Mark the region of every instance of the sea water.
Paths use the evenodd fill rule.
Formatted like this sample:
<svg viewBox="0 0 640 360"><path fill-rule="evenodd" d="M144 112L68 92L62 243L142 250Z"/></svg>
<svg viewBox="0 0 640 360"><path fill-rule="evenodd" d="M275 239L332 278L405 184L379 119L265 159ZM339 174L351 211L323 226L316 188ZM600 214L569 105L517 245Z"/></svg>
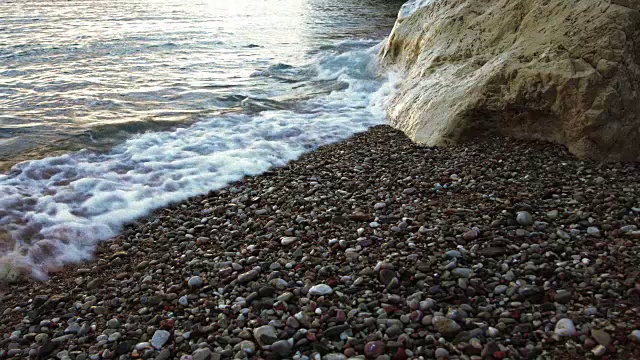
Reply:
<svg viewBox="0 0 640 360"><path fill-rule="evenodd" d="M291 0L179 1L175 0L71 1L14 1L0 3L0 161L10 165L0 177L0 268L22 268L43 279L49 269L90 258L97 242L116 236L123 225L156 209L278 166L324 144L337 141L385 121L384 103L393 90L393 74L379 72L375 59L380 40L391 27L401 3L385 1Z"/></svg>

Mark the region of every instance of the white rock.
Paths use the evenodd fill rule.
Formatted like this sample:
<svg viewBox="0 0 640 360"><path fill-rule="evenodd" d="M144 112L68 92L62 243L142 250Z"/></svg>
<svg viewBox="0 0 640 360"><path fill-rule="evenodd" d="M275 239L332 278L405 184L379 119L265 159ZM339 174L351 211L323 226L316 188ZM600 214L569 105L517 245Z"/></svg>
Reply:
<svg viewBox="0 0 640 360"><path fill-rule="evenodd" d="M188 299L186 295L182 296L181 296L178 301L180 305L185 306L189 305L188 304Z"/></svg>
<svg viewBox="0 0 640 360"><path fill-rule="evenodd" d="M631 334L632 339L635 341L640 342L640 330L633 330Z"/></svg>
<svg viewBox="0 0 640 360"><path fill-rule="evenodd" d="M319 296L331 294L334 290L329 286L325 284L319 284L310 288L309 293L310 295L314 295Z"/></svg>
<svg viewBox="0 0 640 360"><path fill-rule="evenodd" d="M640 102L635 91L611 91L612 88L638 89L637 70L640 58L633 41L626 41L617 34L630 34L637 30L637 0L598 1L597 3L615 3L623 6L593 6L597 2L577 1L570 6L564 0L538 1L464 0L409 0L400 10L396 24L378 54L383 66L403 69L403 80L396 88L386 107L389 123L418 143L429 146L439 146L458 142L489 129L533 139L544 139L565 145L570 151L583 157L637 160L640 153L640 132L636 131L640 122ZM501 111L488 111L481 122L469 114L483 112L487 109L501 109ZM549 114L522 122L519 114ZM515 26L504 26L508 22L523 16L528 19ZM598 99L598 106L558 106L558 104L589 104ZM598 85L577 87L562 84L592 82ZM624 60L604 55L613 53L625 53ZM593 59L594 64L584 64L585 53ZM539 54L539 60L525 61L532 54ZM568 64L581 64L578 71ZM544 40L532 35L544 33ZM594 125L606 123L606 130ZM482 18L478 17L477 9L482 9ZM547 118L554 118L552 126Z"/></svg>
<svg viewBox="0 0 640 360"><path fill-rule="evenodd" d="M170 336L169 332L165 330L156 330L152 338L151 343L152 346L157 349L161 349L163 345L167 342Z"/></svg>
<svg viewBox="0 0 640 360"><path fill-rule="evenodd" d="M140 351L150 347L152 345L148 342L142 342L137 344L136 343L135 349Z"/></svg>
<svg viewBox="0 0 640 360"><path fill-rule="evenodd" d="M281 245L286 246L291 244L295 242L298 239L295 237L282 237L281 240Z"/></svg>
<svg viewBox="0 0 640 360"><path fill-rule="evenodd" d="M596 347L592 349L592 353L596 356L599 357L605 354L606 352L606 348L602 345L597 345Z"/></svg>
<svg viewBox="0 0 640 360"><path fill-rule="evenodd" d="M487 336L492 337L497 337L500 333L501 332L497 329L493 327L489 327L487 330Z"/></svg>
<svg viewBox="0 0 640 360"><path fill-rule="evenodd" d="M576 329L574 324L572 320L564 318L565 319L560 319L556 324L554 332L556 335L564 337L571 336L572 336L576 333Z"/></svg>

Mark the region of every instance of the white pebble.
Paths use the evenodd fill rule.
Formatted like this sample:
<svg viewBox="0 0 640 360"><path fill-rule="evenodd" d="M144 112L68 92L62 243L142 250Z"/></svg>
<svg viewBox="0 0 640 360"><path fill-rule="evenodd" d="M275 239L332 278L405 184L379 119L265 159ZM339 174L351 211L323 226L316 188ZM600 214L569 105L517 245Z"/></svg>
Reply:
<svg viewBox="0 0 640 360"><path fill-rule="evenodd" d="M298 239L295 237L282 237L281 240L281 245L286 246L291 244L295 242Z"/></svg>
<svg viewBox="0 0 640 360"><path fill-rule="evenodd" d="M576 329L574 324L572 320L564 318L565 319L560 319L556 324L554 332L556 335L564 337L571 336L572 336L576 333Z"/></svg>
<svg viewBox="0 0 640 360"><path fill-rule="evenodd" d="M310 295L314 295L319 296L331 294L334 290L329 286L325 284L319 284L310 288L309 293Z"/></svg>

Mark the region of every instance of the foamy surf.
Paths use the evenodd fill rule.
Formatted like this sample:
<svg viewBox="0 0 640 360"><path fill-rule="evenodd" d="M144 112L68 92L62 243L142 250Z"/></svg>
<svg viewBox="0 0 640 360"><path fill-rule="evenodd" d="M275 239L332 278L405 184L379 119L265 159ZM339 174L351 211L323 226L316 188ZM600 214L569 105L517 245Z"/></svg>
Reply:
<svg viewBox="0 0 640 360"><path fill-rule="evenodd" d="M301 101L294 109L268 109L255 113L237 113L214 117L174 131L145 133L132 138L105 154L83 151L17 164L7 175L0 175L0 227L11 237L0 260L0 276L9 277L15 275L15 269L29 272L35 277L45 279L48 271L68 263L90 259L97 243L117 235L123 225L148 214L154 209L223 187L248 175L255 175L284 164L306 152L328 143L335 142L384 122L384 103L393 90L392 74L378 75L374 60L379 46L370 47L371 41L351 41L340 44L352 50L319 55L309 67L315 75L310 81L333 81L345 84L341 90L335 90Z"/></svg>

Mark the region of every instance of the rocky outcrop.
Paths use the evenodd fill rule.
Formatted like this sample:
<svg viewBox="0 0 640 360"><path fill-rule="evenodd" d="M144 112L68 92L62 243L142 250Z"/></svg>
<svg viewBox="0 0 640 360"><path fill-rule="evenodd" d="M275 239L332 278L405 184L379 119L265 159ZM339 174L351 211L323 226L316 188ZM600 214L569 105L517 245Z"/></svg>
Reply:
<svg viewBox="0 0 640 360"><path fill-rule="evenodd" d="M566 145L570 151L580 157L607 160L640 160L640 10L640 0L423 0L406 3L380 54L383 65L399 67L407 76L389 106L388 113L393 125L403 131L418 143L440 146L459 142L487 131L493 131L519 138L547 140Z"/></svg>

